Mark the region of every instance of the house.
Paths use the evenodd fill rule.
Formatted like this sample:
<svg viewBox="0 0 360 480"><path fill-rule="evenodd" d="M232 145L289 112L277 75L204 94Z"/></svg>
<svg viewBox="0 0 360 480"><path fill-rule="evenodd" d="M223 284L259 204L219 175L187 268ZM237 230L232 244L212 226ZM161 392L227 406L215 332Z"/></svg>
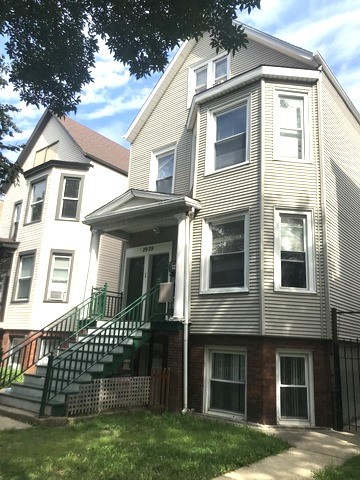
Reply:
<svg viewBox="0 0 360 480"><path fill-rule="evenodd" d="M108 355L108 366L119 355L126 359L134 375L146 375L152 367L167 367L171 369L170 408L260 423L305 426L333 426L333 400L330 309L360 310L358 273L359 257L360 116L321 56L296 47L247 26L249 45L232 56L211 49L209 35L184 43L127 131L126 137L131 143L128 190L86 215L84 223L102 236L111 235L124 242L120 282L126 308L109 323L102 324L75 347L83 364L89 351L94 359L101 346L102 365L96 373L105 375L104 355ZM356 338L360 332L355 317L349 316L339 326L340 336ZM57 365L76 365L73 350L60 355ZM88 374L95 366L93 362L70 381ZM135 343L135 334L141 337L129 355L123 352ZM56 392L63 394L68 387L62 382Z"/></svg>
<svg viewBox="0 0 360 480"><path fill-rule="evenodd" d="M126 242L121 282L128 303L148 290L157 280L175 283L173 307L168 311L168 320L153 333L151 342L138 351L139 374L148 364L172 367L171 401L175 408L269 424L317 426L332 426L333 416L330 345L331 333L330 309L360 310L359 257L360 116L320 54L307 51L246 26L249 44L233 56L211 49L208 35L184 43L126 133L131 145L129 191L86 217L85 223L103 232L112 233ZM341 335L353 338L359 336L359 325L353 317L341 324Z"/></svg>
<svg viewBox="0 0 360 480"><path fill-rule="evenodd" d="M121 253L121 240L108 236L102 236L99 247L99 235L81 222L85 215L127 189L127 177L129 153L127 149L67 117L58 118L46 110L17 160L25 172L18 185L9 186L5 199L0 231L1 279L1 316L2 350L7 351L22 342L31 334L41 329L90 296L92 287L108 284L108 289L117 292Z"/></svg>

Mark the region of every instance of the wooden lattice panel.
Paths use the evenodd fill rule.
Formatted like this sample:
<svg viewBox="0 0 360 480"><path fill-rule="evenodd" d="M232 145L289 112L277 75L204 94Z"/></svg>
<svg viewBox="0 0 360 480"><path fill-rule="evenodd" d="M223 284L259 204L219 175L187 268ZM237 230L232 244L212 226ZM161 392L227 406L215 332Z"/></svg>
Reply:
<svg viewBox="0 0 360 480"><path fill-rule="evenodd" d="M72 416L114 409L122 407L139 406L147 405L149 403L150 387L150 377L116 377L104 379L95 379L92 383L84 385L80 385L80 393L67 396L67 415Z"/></svg>

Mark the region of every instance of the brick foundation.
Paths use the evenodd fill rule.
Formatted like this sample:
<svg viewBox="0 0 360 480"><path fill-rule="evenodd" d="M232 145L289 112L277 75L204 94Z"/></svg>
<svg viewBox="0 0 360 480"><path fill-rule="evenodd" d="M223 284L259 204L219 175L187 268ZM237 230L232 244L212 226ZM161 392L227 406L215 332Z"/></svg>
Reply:
<svg viewBox="0 0 360 480"><path fill-rule="evenodd" d="M326 340L275 338L263 337L192 335L190 337L189 406L199 412L203 412L204 370L204 355L206 346L232 346L246 349L247 353L247 421L266 424L276 424L276 349L306 350L311 351L313 356L315 420L317 426L332 427L333 415L329 344Z"/></svg>

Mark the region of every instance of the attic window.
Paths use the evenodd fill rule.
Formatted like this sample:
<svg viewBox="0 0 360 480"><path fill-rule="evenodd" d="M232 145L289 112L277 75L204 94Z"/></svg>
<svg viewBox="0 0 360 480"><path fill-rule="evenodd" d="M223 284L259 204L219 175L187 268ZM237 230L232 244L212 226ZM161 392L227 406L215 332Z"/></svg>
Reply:
<svg viewBox="0 0 360 480"><path fill-rule="evenodd" d="M57 159L58 158L57 153L58 146L58 142L56 142L46 147L39 150L35 153L34 167L35 167L48 161Z"/></svg>
<svg viewBox="0 0 360 480"><path fill-rule="evenodd" d="M188 90L188 109L190 106L193 96L226 80L230 77L230 59L229 55L220 54L222 55L194 67L190 67L189 73Z"/></svg>

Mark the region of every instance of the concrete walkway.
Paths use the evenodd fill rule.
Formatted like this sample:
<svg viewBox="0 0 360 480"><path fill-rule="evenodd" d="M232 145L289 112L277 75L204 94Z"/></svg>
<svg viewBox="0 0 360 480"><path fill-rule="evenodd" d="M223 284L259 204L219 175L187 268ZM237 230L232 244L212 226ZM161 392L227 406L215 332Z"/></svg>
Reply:
<svg viewBox="0 0 360 480"><path fill-rule="evenodd" d="M33 425L15 420L11 418L0 416L0 430L19 429L24 429L29 428Z"/></svg>
<svg viewBox="0 0 360 480"><path fill-rule="evenodd" d="M278 435L293 446L291 449L276 456L269 457L248 467L244 467L219 477L213 480L297 480L312 478L313 472L328 466L334 466L342 464L349 457L360 453L360 435L346 432L336 432L331 430L313 429L269 429L263 430L267 433Z"/></svg>

